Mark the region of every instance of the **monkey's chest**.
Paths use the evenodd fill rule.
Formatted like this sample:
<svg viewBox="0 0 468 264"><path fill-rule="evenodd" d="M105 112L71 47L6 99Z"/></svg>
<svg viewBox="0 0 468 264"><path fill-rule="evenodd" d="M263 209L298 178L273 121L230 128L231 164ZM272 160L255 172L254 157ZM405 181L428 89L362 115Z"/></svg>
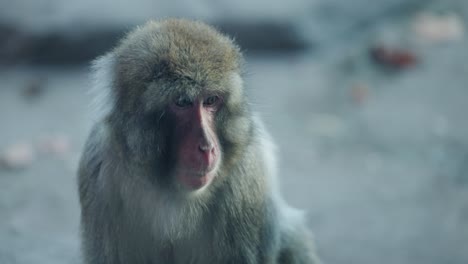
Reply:
<svg viewBox="0 0 468 264"><path fill-rule="evenodd" d="M180 264L184 264L189 263L194 264L198 264L221 263L216 259L218 258L215 253L213 246L212 248L213 243L212 238L205 235L198 235L195 237L188 237L183 240L176 241L166 245L159 250L157 260L164 260L163 263Z"/></svg>

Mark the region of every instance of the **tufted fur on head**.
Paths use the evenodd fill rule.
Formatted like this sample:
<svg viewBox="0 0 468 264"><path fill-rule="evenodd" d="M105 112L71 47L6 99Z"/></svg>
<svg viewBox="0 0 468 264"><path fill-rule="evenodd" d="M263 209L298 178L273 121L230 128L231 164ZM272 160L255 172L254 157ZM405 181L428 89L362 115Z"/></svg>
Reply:
<svg viewBox="0 0 468 264"><path fill-rule="evenodd" d="M199 88L225 91L229 88L223 86L227 78L231 78L231 74L239 72L242 58L238 48L230 39L222 35L211 27L203 23L177 19L172 19L159 22L152 21L130 33L114 51L116 62L116 92L128 102L129 98L136 103L139 98L131 98L144 94L155 104L160 105L166 102L171 98L182 92L195 96ZM148 82L154 82L160 89L146 89Z"/></svg>
<svg viewBox="0 0 468 264"><path fill-rule="evenodd" d="M228 37L221 34L212 27L204 23L182 19L169 19L160 21L150 21L129 33L114 50L98 59L93 63L94 77L94 93L98 99L97 105L107 107L99 109L100 117L106 117L112 110L107 106L118 103L118 108L124 111L134 111L135 105L142 104L149 110L156 105L162 105L182 92L195 97L200 88L211 90L215 90L220 93L228 91L232 87L226 87L226 82L239 82L242 69L243 59L238 46ZM158 85L158 89L150 88ZM124 97L125 103L121 102ZM240 99L240 94L236 95Z"/></svg>

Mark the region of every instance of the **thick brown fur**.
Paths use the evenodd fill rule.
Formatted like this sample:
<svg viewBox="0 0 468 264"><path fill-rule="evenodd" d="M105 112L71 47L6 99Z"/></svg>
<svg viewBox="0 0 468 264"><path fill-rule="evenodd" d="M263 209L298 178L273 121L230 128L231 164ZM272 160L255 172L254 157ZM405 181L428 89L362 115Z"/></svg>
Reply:
<svg viewBox="0 0 468 264"><path fill-rule="evenodd" d="M112 51L95 62L95 88L101 95L98 104L101 109L85 147L80 164L78 181L82 211L83 254L85 264L228 263L319 263L299 213L285 204L280 196L275 179L274 148L259 118L249 109L241 78L243 59L239 49L232 40L203 23L176 19L155 22L150 22L132 32ZM175 118L168 109L168 105L181 95L194 99L203 94L215 94L223 98L224 104L215 115L215 128L222 152L221 164L213 181L203 190L191 192L180 191L173 182L171 171L177 159L174 148L177 143L173 135Z"/></svg>

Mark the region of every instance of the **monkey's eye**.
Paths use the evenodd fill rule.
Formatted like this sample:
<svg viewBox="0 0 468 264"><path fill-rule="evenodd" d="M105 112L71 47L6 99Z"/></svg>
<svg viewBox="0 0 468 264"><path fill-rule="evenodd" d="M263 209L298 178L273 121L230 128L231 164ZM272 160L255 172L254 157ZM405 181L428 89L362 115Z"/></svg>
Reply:
<svg viewBox="0 0 468 264"><path fill-rule="evenodd" d="M211 97L206 98L203 103L206 106L212 106L214 105L219 101L219 97L217 96L209 96Z"/></svg>
<svg viewBox="0 0 468 264"><path fill-rule="evenodd" d="M187 97L183 96L179 97L174 101L176 102L174 102L176 106L185 108L186 107L190 106L194 103Z"/></svg>

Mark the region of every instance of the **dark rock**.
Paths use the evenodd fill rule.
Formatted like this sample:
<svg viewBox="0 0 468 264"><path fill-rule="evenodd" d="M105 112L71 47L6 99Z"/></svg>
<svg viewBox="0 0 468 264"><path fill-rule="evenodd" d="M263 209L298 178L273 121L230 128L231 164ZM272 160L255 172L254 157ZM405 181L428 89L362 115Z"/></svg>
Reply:
<svg viewBox="0 0 468 264"><path fill-rule="evenodd" d="M11 27L4 25L0 27L0 64L26 63L37 64L70 64L85 63L102 54L113 46L124 34L124 29L99 29L85 30L72 34L64 32L48 32L44 34L40 34L28 32L23 32Z"/></svg>
<svg viewBox="0 0 468 264"><path fill-rule="evenodd" d="M273 21L243 21L237 20L235 21L219 21L214 23L215 26L223 32L234 37L238 44L247 52L290 52L303 51L312 45L298 32L298 31L295 25L289 22Z"/></svg>
<svg viewBox="0 0 468 264"><path fill-rule="evenodd" d="M85 28L73 33L58 31L48 32L41 34L23 31L7 25L0 25L0 64L28 63L35 64L76 64L88 62L112 48L128 29L121 26L96 28ZM248 52L257 52L261 51L272 52L281 52L300 51L310 46L298 32L292 23L269 21L221 21L214 24L222 31L234 37L243 49Z"/></svg>

